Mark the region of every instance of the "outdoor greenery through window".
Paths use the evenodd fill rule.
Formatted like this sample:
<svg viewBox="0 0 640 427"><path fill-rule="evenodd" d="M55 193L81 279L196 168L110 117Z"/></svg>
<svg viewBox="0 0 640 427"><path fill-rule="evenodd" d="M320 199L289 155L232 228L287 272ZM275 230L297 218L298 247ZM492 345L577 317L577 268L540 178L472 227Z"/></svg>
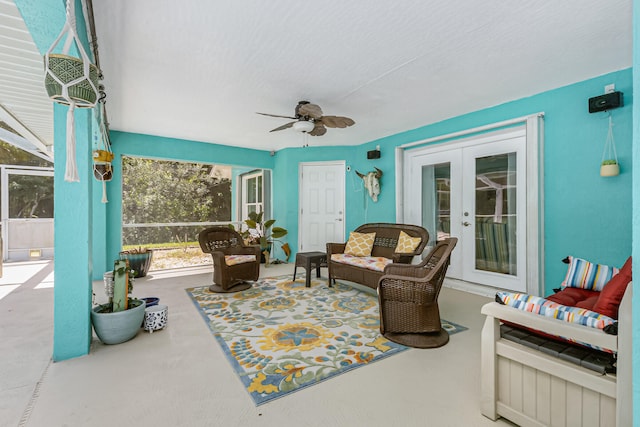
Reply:
<svg viewBox="0 0 640 427"><path fill-rule="evenodd" d="M53 176L27 175L11 174L8 178L9 210L9 218L53 218L53 211L54 205L53 201L54 187Z"/></svg>
<svg viewBox="0 0 640 427"><path fill-rule="evenodd" d="M123 248L146 247L154 249L153 261L151 269L159 269L211 263L209 254L203 254L197 241L197 234L213 222L230 222L232 217L231 167L218 165L164 161L141 158L125 157L123 161L123 187L122 200L123 222Z"/></svg>

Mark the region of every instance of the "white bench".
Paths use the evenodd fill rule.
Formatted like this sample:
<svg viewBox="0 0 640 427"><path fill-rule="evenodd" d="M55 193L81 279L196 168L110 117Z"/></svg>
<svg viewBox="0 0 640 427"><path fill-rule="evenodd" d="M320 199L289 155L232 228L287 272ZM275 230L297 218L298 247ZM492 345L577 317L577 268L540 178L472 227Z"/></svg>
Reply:
<svg viewBox="0 0 640 427"><path fill-rule="evenodd" d="M487 316L482 330L481 343L481 411L487 417L494 420L501 416L521 426L617 426L624 427L632 425L632 356L631 341L632 327L631 316L632 284L630 283L620 306L618 324L618 335L609 335L600 330L551 318L520 310L494 302L483 305L481 312ZM500 320L608 349L617 352L617 374L601 374L500 337Z"/></svg>

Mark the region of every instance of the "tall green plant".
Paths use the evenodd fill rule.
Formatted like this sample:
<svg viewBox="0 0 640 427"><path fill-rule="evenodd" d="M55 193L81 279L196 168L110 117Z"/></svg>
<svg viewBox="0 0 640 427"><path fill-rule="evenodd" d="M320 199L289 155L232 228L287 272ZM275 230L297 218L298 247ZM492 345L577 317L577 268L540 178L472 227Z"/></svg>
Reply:
<svg viewBox="0 0 640 427"><path fill-rule="evenodd" d="M262 248L266 248L270 244L288 234L287 230L281 227L274 226L276 219L263 220L264 213L250 212L249 214L249 218L244 220L244 222L248 228L240 232L244 240L249 244L259 244ZM235 229L231 224L231 228Z"/></svg>
<svg viewBox="0 0 640 427"><path fill-rule="evenodd" d="M114 264L113 276L114 282L113 312L117 312L127 310L128 306L129 280L129 275L128 260L116 260Z"/></svg>

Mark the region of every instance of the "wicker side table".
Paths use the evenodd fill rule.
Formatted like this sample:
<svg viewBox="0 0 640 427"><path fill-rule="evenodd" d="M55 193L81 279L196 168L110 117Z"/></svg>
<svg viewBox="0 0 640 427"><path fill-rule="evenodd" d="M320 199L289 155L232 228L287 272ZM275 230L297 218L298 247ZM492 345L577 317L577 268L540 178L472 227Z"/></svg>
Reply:
<svg viewBox="0 0 640 427"><path fill-rule="evenodd" d="M302 252L296 254L296 259L295 263L293 277L293 281L296 277L296 271L298 266L305 268L306 274L306 279L305 286L310 288L311 270L314 266L316 270L316 277L319 278L320 276L320 269L321 265L326 264L326 253L317 251L315 252Z"/></svg>

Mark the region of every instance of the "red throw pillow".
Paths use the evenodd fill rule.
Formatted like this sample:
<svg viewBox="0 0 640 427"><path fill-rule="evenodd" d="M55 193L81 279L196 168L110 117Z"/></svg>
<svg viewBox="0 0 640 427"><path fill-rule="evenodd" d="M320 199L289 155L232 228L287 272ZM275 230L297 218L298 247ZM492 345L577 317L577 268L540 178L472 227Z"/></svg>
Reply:
<svg viewBox="0 0 640 427"><path fill-rule="evenodd" d="M629 257L619 273L612 277L612 279L604 286L598 299L592 309L594 311L616 319L618 319L619 306L626 290L627 286L632 279L631 270L632 259Z"/></svg>

